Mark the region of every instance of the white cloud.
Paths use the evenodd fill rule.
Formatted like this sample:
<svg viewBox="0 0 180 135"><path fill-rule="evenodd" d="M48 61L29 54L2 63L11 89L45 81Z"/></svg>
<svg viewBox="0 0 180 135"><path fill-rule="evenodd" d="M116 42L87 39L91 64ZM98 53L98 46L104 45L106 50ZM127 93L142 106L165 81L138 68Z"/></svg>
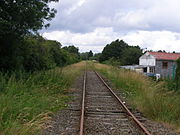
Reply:
<svg viewBox="0 0 180 135"><path fill-rule="evenodd" d="M72 8L71 6L66 12L67 12L67 15L69 15L82 6L85 2L85 0L78 0L80 1L76 1L78 2L73 5L72 4Z"/></svg>
<svg viewBox="0 0 180 135"><path fill-rule="evenodd" d="M89 50L93 50L94 52L98 52L102 51L103 47L108 43L109 43L113 40L115 40L118 36L118 34L114 32L112 28L98 28L91 32L85 34L77 33L72 33L69 31L55 31L47 33L48 32L43 33L43 36L48 39L55 40L59 41L60 42L64 45L74 45L78 47L79 47L80 51L85 51L85 49Z"/></svg>
<svg viewBox="0 0 180 135"><path fill-rule="evenodd" d="M142 48L146 48L150 50L152 50L151 49L156 51L160 50L164 50L172 52L173 51L180 52L180 34L168 31L152 31L154 32L146 31L141 31L131 32L123 35L119 33L115 32L114 32L112 28L98 28L91 32L85 34L77 33L72 33L69 31L56 31L48 33L47 32L42 35L48 39L55 40L56 40L60 42L65 45L74 45L78 47L79 47L80 51L92 50L95 52L101 52L105 45L111 43L111 41L118 39L122 39L126 42L131 45L138 45Z"/></svg>
<svg viewBox="0 0 180 135"><path fill-rule="evenodd" d="M145 29L150 28L149 24L148 23L145 19L146 17L144 11L145 10L139 10L137 11L130 11L126 13L118 13L114 16L113 21L115 24L115 29L118 29L118 27L122 29L128 30L132 29L130 30L137 29Z"/></svg>
<svg viewBox="0 0 180 135"><path fill-rule="evenodd" d="M61 0L59 4L52 3L51 7L58 9L58 13L55 19L52 21L50 29L43 34L43 36L49 39L57 40L65 45L71 45L73 44L79 47L81 51L87 51L91 49L96 52L102 50L104 46L114 40L119 38L124 40L128 43L134 45L139 45L143 48L158 50L176 51L180 52L180 16L179 12L180 6L180 0L142 0L144 1L136 0L128 0L128 2L123 0L113 0L109 1L99 0Z"/></svg>
<svg viewBox="0 0 180 135"><path fill-rule="evenodd" d="M146 31L139 31L137 32L129 33L121 38L125 39L124 40L130 44L136 45L140 45L143 48L147 48L148 50L152 50L151 49L155 51L162 50L170 51L171 52L173 51L180 52L180 33L176 33L168 31L152 31L154 32Z"/></svg>
<svg viewBox="0 0 180 135"><path fill-rule="evenodd" d="M86 33L92 31L98 27L112 27L116 32L125 31L144 30L157 31L166 30L176 32L180 32L180 26L179 28L180 18L179 10L180 8L180 0L145 0L141 1L137 0L128 0L128 2L123 0L113 0L109 1L99 0L61 0L60 4L52 4L52 7L58 8L58 13L56 17L52 22L52 26L49 30L68 30L74 32Z"/></svg>

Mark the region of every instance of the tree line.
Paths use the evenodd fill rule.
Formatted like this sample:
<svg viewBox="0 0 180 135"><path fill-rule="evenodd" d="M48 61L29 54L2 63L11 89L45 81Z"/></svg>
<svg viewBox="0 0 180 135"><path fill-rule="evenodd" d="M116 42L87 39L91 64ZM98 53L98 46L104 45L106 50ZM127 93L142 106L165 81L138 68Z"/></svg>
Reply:
<svg viewBox="0 0 180 135"><path fill-rule="evenodd" d="M139 62L139 58L143 53L142 54L142 49L138 46L133 46L129 45L125 42L122 40L116 39L118 40L113 41L109 44L106 45L103 50L102 53L99 53L94 55L94 59L95 59L103 63L107 63L119 65L129 65L138 64Z"/></svg>
<svg viewBox="0 0 180 135"><path fill-rule="evenodd" d="M61 67L70 64L78 62L80 59L79 53L79 49L74 46L70 46L62 47L61 43L60 43L56 41L44 39L42 36L35 35L31 35L24 38L24 40L19 43L16 49L13 50L13 55L11 56L1 57L1 61L0 66L1 66L1 70L12 71L17 70L34 71L41 70L45 70L53 68L57 66Z"/></svg>
<svg viewBox="0 0 180 135"><path fill-rule="evenodd" d="M49 7L48 3L53 2L58 2L58 0L1 0L0 3L0 71L10 71L19 70L32 71L48 69L52 68L56 66L63 66L69 64L75 63L75 62L79 61L79 55L78 48L71 46L62 48L62 44L56 41L47 40L42 37L38 34L38 30L49 27L50 26L49 21L53 19L57 11L53 8Z"/></svg>

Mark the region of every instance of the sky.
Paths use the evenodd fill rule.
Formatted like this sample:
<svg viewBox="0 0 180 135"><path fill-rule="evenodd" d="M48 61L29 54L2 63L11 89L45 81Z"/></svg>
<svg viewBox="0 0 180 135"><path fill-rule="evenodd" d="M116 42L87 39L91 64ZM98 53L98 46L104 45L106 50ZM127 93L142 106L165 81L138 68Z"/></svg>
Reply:
<svg viewBox="0 0 180 135"><path fill-rule="evenodd" d="M55 18L50 22L50 27L46 30L41 31L42 36L47 39L59 41L62 45L74 45L79 48L80 52L86 52L91 50L95 53L101 52L106 45L117 39L123 40L130 45L139 45L143 49L158 51L159 50L165 50L168 52L177 51L175 52L180 52L180 13L179 15L180 7L180 0L59 0L59 3L50 3L50 7L57 9L57 13Z"/></svg>

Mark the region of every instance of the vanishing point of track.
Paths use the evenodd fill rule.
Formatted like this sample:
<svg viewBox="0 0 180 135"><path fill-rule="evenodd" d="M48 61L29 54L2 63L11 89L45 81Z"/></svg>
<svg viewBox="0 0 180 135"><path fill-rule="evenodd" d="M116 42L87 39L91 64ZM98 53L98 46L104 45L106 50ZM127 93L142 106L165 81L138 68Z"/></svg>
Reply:
<svg viewBox="0 0 180 135"><path fill-rule="evenodd" d="M116 135L121 135L119 134L126 135L130 134L137 135L142 134L151 135L150 133L143 125L133 114L124 103L107 84L103 79L97 72L93 71L85 71L84 75L83 84L82 100L81 111L79 135L111 135L109 134Z"/></svg>

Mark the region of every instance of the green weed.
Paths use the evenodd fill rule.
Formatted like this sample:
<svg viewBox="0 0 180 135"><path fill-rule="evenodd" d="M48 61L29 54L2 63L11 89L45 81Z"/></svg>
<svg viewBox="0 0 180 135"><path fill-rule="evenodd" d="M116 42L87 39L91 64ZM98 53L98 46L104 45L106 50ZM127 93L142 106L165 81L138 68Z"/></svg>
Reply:
<svg viewBox="0 0 180 135"><path fill-rule="evenodd" d="M151 119L159 121L172 126L173 127L178 131L180 131L180 96L178 92L170 90L163 86L165 86L165 82L161 81L157 83L151 79L143 75L129 70L125 70L117 68L112 66L108 66L103 64L97 64L98 63L94 64L94 66L97 70L114 84L115 87L122 91L126 96L129 101L132 105L133 106L139 110L144 113L144 115Z"/></svg>
<svg viewBox="0 0 180 135"><path fill-rule="evenodd" d="M84 69L85 62L80 63L71 65L64 68L58 68L47 71L36 72L32 73L24 73L22 72L18 73L14 73L8 74L0 73L0 130L0 134L5 135L14 135L39 134L40 130L43 126L44 122L48 120L52 117L53 113L58 111L66 107L66 103L72 98L67 96L68 90L76 78L76 76L80 74Z"/></svg>

